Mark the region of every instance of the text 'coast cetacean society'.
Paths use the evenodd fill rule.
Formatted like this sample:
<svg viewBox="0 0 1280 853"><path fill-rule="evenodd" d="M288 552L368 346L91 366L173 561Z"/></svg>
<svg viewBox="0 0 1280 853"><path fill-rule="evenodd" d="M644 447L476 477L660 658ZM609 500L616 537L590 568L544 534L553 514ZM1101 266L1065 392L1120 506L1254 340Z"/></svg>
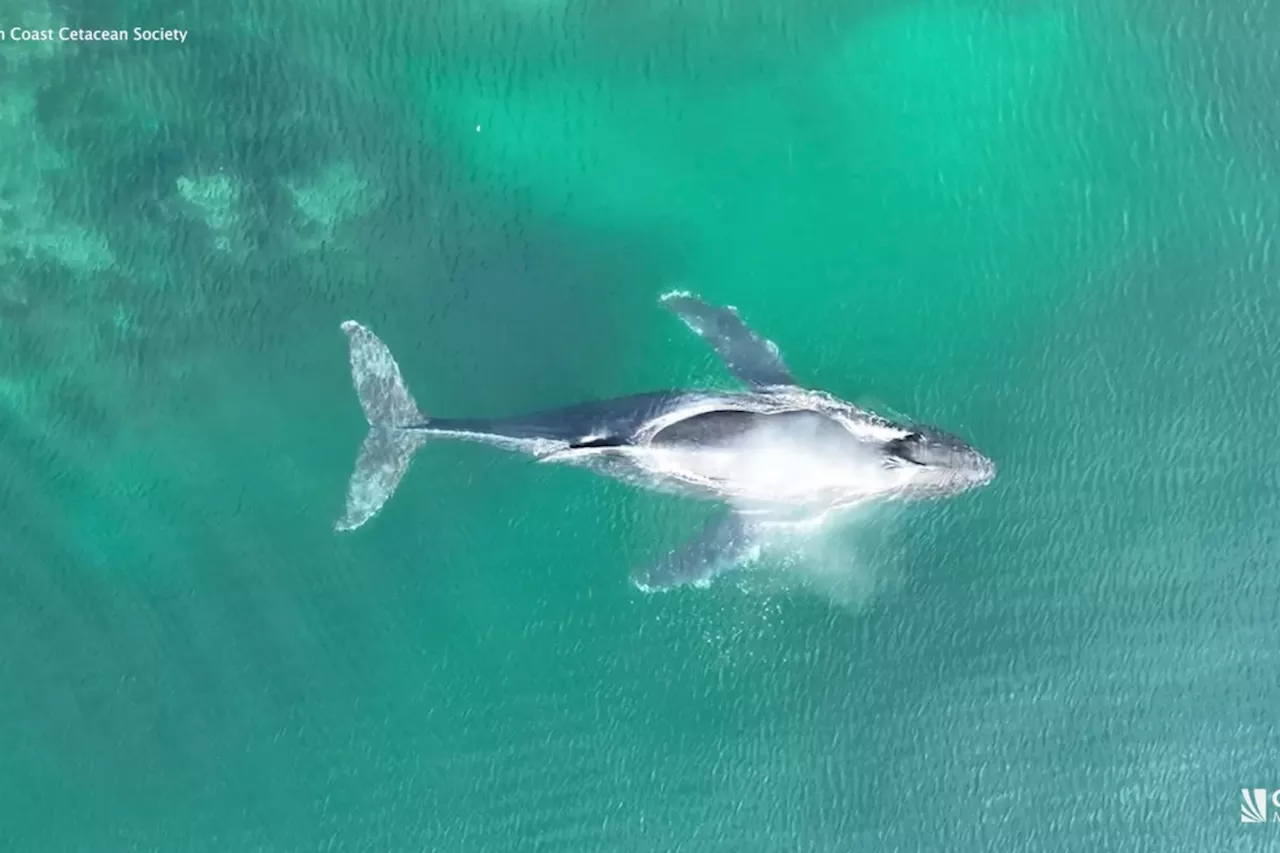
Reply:
<svg viewBox="0 0 1280 853"><path fill-rule="evenodd" d="M6 30L0 29L0 41L140 41L148 42L159 41L176 41L184 44L188 31L175 29L148 29L137 26L131 30L87 30L65 27L57 29L30 30L20 27L14 27Z"/></svg>

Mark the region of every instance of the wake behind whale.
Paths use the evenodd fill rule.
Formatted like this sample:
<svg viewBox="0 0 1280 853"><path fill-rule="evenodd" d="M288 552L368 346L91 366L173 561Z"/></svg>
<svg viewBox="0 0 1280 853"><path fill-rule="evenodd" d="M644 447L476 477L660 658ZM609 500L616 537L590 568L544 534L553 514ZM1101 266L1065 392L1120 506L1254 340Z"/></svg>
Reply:
<svg viewBox="0 0 1280 853"><path fill-rule="evenodd" d="M711 306L689 293L673 291L660 300L713 348L745 389L718 391L671 390L650 392L504 418L439 418L421 412L387 346L354 320L341 324L349 339L353 384L370 427L349 482L345 513L335 526L339 530L357 529L375 515L395 491L417 449L434 438L448 438L485 443L530 455L541 462L572 464L646 488L715 502L717 509L700 533L655 564L633 570L632 581L646 592L705 582L746 560L771 538L802 536L821 529L832 519L875 501L951 496L991 481L995 464L962 440L930 426L894 422L821 391L804 388L795 381L774 344L748 328L735 309Z"/></svg>

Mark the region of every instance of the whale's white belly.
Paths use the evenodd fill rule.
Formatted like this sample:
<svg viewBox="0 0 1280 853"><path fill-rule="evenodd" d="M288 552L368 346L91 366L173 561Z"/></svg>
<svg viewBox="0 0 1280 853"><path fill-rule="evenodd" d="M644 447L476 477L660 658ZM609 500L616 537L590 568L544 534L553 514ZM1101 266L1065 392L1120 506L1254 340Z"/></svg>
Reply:
<svg viewBox="0 0 1280 853"><path fill-rule="evenodd" d="M908 472L897 466L886 465L882 456L868 446L864 452L850 453L847 446L840 452L780 435L752 434L722 446L679 448L645 448L642 464L656 475L673 478L723 494L727 498L755 502L797 504L824 504L890 493L906 484Z"/></svg>

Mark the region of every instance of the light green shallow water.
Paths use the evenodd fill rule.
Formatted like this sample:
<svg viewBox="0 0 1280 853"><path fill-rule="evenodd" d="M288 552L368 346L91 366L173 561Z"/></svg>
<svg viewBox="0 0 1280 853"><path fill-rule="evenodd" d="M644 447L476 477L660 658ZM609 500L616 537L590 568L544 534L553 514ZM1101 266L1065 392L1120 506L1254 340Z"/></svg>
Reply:
<svg viewBox="0 0 1280 853"><path fill-rule="evenodd" d="M0 849L20 851L637 851L1229 851L1280 847L1280 825L1241 825L1240 787L1279 787L1277 338L1277 3L948 2L444 0L437 4L75 3L0 0L3 26L174 27L190 31L185 44L0 45L0 758ZM961 432L996 460L1001 474L987 490L868 523L819 577L736 574L707 589L644 597L626 574L697 528L704 508L474 446L438 444L424 450L386 512L352 536L330 532L362 430L338 323L355 316L388 340L422 406L444 416L502 414L653 388L728 382L714 358L656 303L673 286L738 306L806 382Z"/></svg>

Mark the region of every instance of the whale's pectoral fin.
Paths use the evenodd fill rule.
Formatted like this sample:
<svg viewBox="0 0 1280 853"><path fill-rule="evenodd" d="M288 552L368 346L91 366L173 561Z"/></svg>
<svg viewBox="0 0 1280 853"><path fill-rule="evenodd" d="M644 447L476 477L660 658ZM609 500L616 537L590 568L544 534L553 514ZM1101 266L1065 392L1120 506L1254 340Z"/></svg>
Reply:
<svg viewBox="0 0 1280 853"><path fill-rule="evenodd" d="M683 322L710 345L735 376L752 386L793 385L794 380L782 359L776 345L752 331L739 316L734 308L711 306L688 292L671 292L660 297L663 304L676 313Z"/></svg>
<svg viewBox="0 0 1280 853"><path fill-rule="evenodd" d="M756 547L749 524L737 513L724 509L713 516L696 536L670 552L656 564L634 570L631 579L640 590L647 592L666 591L683 585L706 585L716 576L736 567L747 559Z"/></svg>

